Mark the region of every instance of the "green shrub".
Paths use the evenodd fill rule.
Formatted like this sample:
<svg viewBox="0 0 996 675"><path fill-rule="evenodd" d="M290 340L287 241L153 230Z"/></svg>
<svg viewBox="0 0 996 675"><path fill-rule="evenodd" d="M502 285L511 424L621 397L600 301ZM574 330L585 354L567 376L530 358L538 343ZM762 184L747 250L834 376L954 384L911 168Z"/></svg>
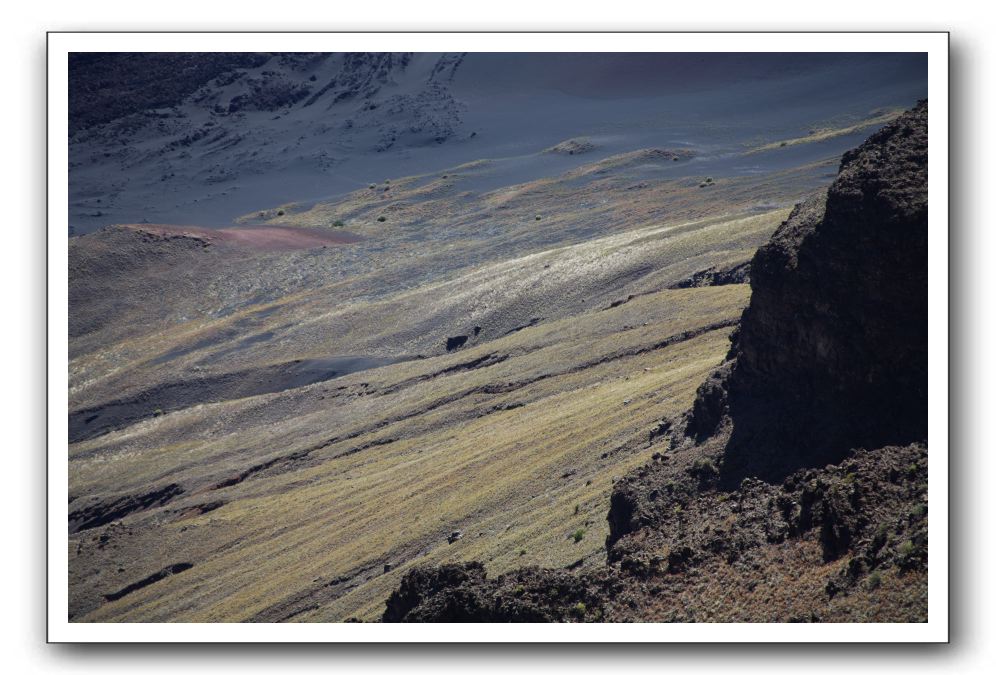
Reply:
<svg viewBox="0 0 996 675"><path fill-rule="evenodd" d="M341 220L337 220L332 223L333 228L334 227L340 228L345 226L345 223Z"/></svg>
<svg viewBox="0 0 996 675"><path fill-rule="evenodd" d="M692 465L692 473L702 478L711 478L719 475L719 470L711 458L697 458Z"/></svg>
<svg viewBox="0 0 996 675"><path fill-rule="evenodd" d="M889 528L887 524L883 523L877 528L873 537L872 543L875 548L879 549L885 545L888 541Z"/></svg>
<svg viewBox="0 0 996 675"><path fill-rule="evenodd" d="M578 515L580 511L580 505L576 504L574 508L574 515Z"/></svg>
<svg viewBox="0 0 996 675"><path fill-rule="evenodd" d="M525 548L521 548L518 553L520 557L526 555L527 551Z"/></svg>
<svg viewBox="0 0 996 675"><path fill-rule="evenodd" d="M536 215L535 218L536 221L540 221L541 220L541 216L540 215Z"/></svg>
<svg viewBox="0 0 996 675"><path fill-rule="evenodd" d="M874 590L878 588L881 584L882 579L880 571L873 571L868 577L867 582L867 586L869 590Z"/></svg>
<svg viewBox="0 0 996 675"><path fill-rule="evenodd" d="M582 618L587 614L587 608L584 602L579 601L573 608L573 612L577 617Z"/></svg>
<svg viewBox="0 0 996 675"><path fill-rule="evenodd" d="M285 215L285 211L283 210L278 210L277 212L277 216L283 216Z"/></svg>
<svg viewBox="0 0 996 675"><path fill-rule="evenodd" d="M579 543L585 537L585 532L584 528L577 528L571 536L575 543Z"/></svg>
<svg viewBox="0 0 996 675"><path fill-rule="evenodd" d="M905 559L910 557L913 553L915 549L914 543L910 540L906 540L898 547L897 552L900 557Z"/></svg>
<svg viewBox="0 0 996 675"><path fill-rule="evenodd" d="M384 216L380 216L377 218L377 222L381 222L382 223L386 221L386 217Z"/></svg>

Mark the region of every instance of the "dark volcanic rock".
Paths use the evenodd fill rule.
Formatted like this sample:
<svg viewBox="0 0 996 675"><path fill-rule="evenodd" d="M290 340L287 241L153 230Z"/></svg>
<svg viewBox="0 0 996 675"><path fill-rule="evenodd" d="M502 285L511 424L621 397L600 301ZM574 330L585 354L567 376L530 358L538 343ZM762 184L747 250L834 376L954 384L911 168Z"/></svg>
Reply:
<svg viewBox="0 0 996 675"><path fill-rule="evenodd" d="M675 289L749 283L750 279L750 262L745 262L728 268L718 269L713 267L697 272L690 277L674 284L668 288Z"/></svg>
<svg viewBox="0 0 996 675"><path fill-rule="evenodd" d="M700 438L716 429L718 415L727 413L734 424L723 465L724 483L732 488L748 475L776 481L797 468L838 462L850 448L908 443L926 439L927 291L927 104L923 102L843 157L839 175L825 195L816 196L798 206L751 262L752 295L731 354L730 375L705 383L696 402L688 429Z"/></svg>
<svg viewBox="0 0 996 675"><path fill-rule="evenodd" d="M429 568L415 568L406 574L399 589L390 596L383 618L384 622L535 622L596 621L603 619L605 603L613 588L614 577L606 572L596 576L575 574L564 570L526 568L488 580L482 563L472 562Z"/></svg>

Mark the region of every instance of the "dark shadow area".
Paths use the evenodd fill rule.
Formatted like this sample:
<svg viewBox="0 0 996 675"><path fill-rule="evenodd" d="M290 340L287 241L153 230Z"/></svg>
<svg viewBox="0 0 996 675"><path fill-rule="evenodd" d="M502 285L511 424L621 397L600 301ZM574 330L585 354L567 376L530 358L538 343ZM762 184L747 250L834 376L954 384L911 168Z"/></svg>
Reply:
<svg viewBox="0 0 996 675"><path fill-rule="evenodd" d="M168 382L129 397L109 402L98 407L75 411L69 414L69 441L73 443L93 438L143 419L154 417L199 404L242 398L292 389L395 363L401 359L376 357L342 356L298 360L247 370Z"/></svg>

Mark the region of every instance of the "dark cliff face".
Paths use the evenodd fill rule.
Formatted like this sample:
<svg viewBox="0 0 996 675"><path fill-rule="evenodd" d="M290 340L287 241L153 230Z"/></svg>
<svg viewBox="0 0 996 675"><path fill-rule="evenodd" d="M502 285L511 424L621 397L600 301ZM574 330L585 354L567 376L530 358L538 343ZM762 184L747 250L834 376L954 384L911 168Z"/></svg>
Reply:
<svg viewBox="0 0 996 675"><path fill-rule="evenodd" d="M702 386L688 429L699 438L709 435L725 412L733 424L722 465L723 482L733 487L748 475L776 481L796 469L839 461L850 448L909 443L926 439L927 343L927 103L923 102L843 157L839 174L827 192L800 204L752 261L752 294L725 370Z"/></svg>

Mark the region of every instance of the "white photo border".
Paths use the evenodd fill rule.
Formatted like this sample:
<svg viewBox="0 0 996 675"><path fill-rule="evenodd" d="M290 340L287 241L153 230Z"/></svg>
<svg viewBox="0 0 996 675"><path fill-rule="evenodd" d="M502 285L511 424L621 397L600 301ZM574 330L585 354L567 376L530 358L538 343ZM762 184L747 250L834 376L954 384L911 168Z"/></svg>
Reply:
<svg viewBox="0 0 996 675"><path fill-rule="evenodd" d="M348 643L495 642L608 643L612 642L731 643L904 643L949 641L949 216L949 97L948 32L473 32L53 32L48 34L48 240L48 412L47 557L48 561L47 634L48 642L99 643L215 642L220 643L344 642ZM255 51L688 52L919 52L928 54L928 73L930 177L928 188L928 339L929 511L930 515L927 623L748 624L394 624L72 623L68 621L68 548L66 540L68 471L68 226L68 52L198 51L227 52Z"/></svg>

